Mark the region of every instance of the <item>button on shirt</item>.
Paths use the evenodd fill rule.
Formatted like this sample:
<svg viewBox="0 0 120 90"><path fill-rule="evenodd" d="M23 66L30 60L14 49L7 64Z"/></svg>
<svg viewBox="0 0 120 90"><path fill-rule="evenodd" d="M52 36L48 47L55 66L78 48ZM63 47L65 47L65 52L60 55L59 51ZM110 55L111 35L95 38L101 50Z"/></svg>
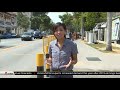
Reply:
<svg viewBox="0 0 120 90"><path fill-rule="evenodd" d="M49 54L52 55L52 62L51 69L54 70L66 70L64 66L65 65L67 65L69 63L71 55L76 54L78 53L77 46L75 43L70 40L66 39L65 38L63 45L61 49L58 47L57 40L55 40L50 43L49 50ZM68 70L72 70L73 69L73 65L71 65L71 66L66 69Z"/></svg>

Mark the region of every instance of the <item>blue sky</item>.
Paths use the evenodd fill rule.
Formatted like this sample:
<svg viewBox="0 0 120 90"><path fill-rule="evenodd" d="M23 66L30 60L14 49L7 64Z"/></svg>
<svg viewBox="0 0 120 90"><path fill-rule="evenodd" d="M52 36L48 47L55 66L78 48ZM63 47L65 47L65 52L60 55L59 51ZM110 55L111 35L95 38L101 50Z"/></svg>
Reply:
<svg viewBox="0 0 120 90"><path fill-rule="evenodd" d="M49 12L48 15L53 21L54 23L61 22L60 17L59 19L59 15L62 15L66 13L64 12ZM70 11L70 13L71 13L71 12Z"/></svg>

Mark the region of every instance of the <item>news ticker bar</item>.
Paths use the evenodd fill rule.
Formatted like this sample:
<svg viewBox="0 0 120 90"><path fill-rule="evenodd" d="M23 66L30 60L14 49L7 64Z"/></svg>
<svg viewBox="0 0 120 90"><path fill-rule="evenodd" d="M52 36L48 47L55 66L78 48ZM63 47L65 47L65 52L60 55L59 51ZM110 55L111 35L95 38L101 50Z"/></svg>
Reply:
<svg viewBox="0 0 120 90"><path fill-rule="evenodd" d="M0 71L0 75L71 75L69 74L74 75L120 75L120 72L26 72L12 71Z"/></svg>

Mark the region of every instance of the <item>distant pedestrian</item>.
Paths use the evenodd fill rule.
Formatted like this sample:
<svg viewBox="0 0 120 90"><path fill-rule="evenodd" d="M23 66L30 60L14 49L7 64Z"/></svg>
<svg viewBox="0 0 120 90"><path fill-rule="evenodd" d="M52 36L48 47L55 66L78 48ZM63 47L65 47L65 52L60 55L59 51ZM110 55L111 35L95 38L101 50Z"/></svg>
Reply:
<svg viewBox="0 0 120 90"><path fill-rule="evenodd" d="M66 34L66 38L69 39L70 39L70 32L67 32Z"/></svg>
<svg viewBox="0 0 120 90"><path fill-rule="evenodd" d="M76 32L73 32L72 35L72 41L76 40Z"/></svg>
<svg viewBox="0 0 120 90"><path fill-rule="evenodd" d="M77 62L77 54L78 52L77 47L71 40L67 39L66 39L65 35L66 37L66 28L65 24L61 23L58 23L54 25L53 28L53 33L56 38L56 40L55 40L51 42L50 41L49 52L49 59L47 59L47 63L51 65L51 71L60 72L65 72L69 71L72 72L73 70L74 63L75 65ZM73 75L50 75L50 78L73 78Z"/></svg>
<svg viewBox="0 0 120 90"><path fill-rule="evenodd" d="M69 33L70 41L72 38L72 32Z"/></svg>

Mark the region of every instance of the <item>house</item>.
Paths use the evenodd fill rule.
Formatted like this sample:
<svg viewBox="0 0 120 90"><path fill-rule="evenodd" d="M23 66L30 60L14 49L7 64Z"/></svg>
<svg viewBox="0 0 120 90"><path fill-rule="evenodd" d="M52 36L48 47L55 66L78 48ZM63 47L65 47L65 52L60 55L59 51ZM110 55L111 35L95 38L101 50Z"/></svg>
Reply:
<svg viewBox="0 0 120 90"><path fill-rule="evenodd" d="M117 18L113 18L112 23L112 34L111 38L112 42L114 42L119 43L120 41L120 19L118 16ZM103 22L105 23L98 23L94 29L93 30L96 34L97 32L97 38L98 36L97 40L104 41L106 42L107 34L107 22ZM98 26L99 26L99 27L98 28Z"/></svg>
<svg viewBox="0 0 120 90"><path fill-rule="evenodd" d="M116 41L117 43L120 42L120 18L119 17L114 19L113 18L112 25L112 41Z"/></svg>
<svg viewBox="0 0 120 90"><path fill-rule="evenodd" d="M102 23L97 23L95 27L93 29L93 33L96 33L96 39L99 40L104 41L105 37L104 36L105 31L104 33L105 26L104 28L106 22L100 22ZM101 26L102 26L102 27L101 28Z"/></svg>

